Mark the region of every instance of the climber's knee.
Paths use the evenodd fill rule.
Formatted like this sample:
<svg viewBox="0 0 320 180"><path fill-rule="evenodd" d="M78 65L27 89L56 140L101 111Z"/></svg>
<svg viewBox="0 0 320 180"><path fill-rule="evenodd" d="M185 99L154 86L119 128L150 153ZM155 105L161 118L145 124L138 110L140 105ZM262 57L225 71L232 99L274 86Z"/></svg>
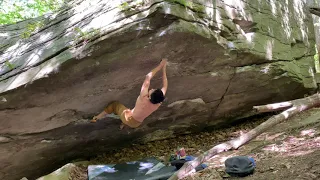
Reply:
<svg viewBox="0 0 320 180"><path fill-rule="evenodd" d="M110 101L104 110L107 114L115 113L116 107L119 102L117 101L111 101L111 103Z"/></svg>

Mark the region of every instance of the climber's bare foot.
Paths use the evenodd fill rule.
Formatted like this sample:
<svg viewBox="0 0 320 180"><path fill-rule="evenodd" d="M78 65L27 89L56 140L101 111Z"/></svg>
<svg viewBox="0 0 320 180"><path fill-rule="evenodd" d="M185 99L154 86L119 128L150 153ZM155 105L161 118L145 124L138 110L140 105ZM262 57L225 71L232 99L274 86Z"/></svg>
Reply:
<svg viewBox="0 0 320 180"><path fill-rule="evenodd" d="M96 123L98 119L95 115L92 120L89 122L93 123Z"/></svg>

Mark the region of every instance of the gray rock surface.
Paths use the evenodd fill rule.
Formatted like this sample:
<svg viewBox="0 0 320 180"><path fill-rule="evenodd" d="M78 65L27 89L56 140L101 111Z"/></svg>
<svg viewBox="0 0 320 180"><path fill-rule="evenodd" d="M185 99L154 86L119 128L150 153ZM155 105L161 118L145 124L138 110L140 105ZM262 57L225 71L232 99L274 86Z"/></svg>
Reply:
<svg viewBox="0 0 320 180"><path fill-rule="evenodd" d="M314 91L316 87L313 70L314 41L313 23L303 1L259 1L253 0L231 1L221 1L195 0L191 2L180 0L162 1L158 0L134 1L123 4L115 0L80 0L71 2L57 13L0 27L0 135L7 138L6 143L0 143L0 179L16 179L24 177L33 179L51 171L71 159L81 157L89 157L114 148L125 146L133 142L144 142L202 130L209 126L217 126L222 123L228 123L248 112L255 105L297 98ZM140 128L117 131L120 124L119 119L107 118L95 124L88 123L89 117L102 110L109 101L119 100L132 109L145 76L163 57L169 58L168 69L169 87L166 100L158 111L148 118ZM156 77L151 85L156 87L160 85L161 79ZM26 28L30 23L34 30L30 31Z"/></svg>

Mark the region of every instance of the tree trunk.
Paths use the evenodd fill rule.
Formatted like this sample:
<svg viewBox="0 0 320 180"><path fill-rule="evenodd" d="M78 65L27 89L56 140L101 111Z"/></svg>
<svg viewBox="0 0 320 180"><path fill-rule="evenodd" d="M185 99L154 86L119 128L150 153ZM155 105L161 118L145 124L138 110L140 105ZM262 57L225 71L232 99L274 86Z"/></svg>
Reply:
<svg viewBox="0 0 320 180"><path fill-rule="evenodd" d="M194 168L208 160L219 153L233 149L237 149L244 144L248 142L264 132L268 129L282 122L292 116L298 113L303 111L320 105L320 94L314 94L314 95L304 98L291 101L291 103L285 102L283 103L287 105L292 104L292 107L287 106L288 109L277 115L273 116L266 121L261 124L247 133L242 135L237 138L215 146L201 155L195 159L184 164L174 175L169 178L169 180L174 180L181 179L187 176L192 172L194 172ZM274 104L271 104L258 107L258 109L268 109L271 111L279 109L273 107L278 105L282 103L278 103Z"/></svg>

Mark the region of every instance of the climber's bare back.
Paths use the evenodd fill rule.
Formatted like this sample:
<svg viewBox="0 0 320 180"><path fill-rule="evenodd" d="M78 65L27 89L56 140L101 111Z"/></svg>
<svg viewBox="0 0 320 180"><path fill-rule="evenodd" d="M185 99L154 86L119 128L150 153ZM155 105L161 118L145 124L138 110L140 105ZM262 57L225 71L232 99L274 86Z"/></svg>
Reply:
<svg viewBox="0 0 320 180"><path fill-rule="evenodd" d="M168 82L167 84L166 69L166 65L167 61L166 59L162 59L161 63L149 73L147 74L143 84L141 88L141 92L136 101L135 106L131 111L126 112L126 116L130 118L130 114L137 121L141 122L160 107L161 103L162 102L158 103L155 104L151 102L151 97L153 92L158 91L154 89L149 90L150 82L150 81L153 77L159 70L163 69L163 86L161 90L161 91L165 96L167 90Z"/></svg>
<svg viewBox="0 0 320 180"><path fill-rule="evenodd" d="M135 106L131 111L133 117L136 121L143 122L143 120L160 107L161 103L156 104L152 104L149 99L148 94L147 95L141 96L141 95L137 98Z"/></svg>

